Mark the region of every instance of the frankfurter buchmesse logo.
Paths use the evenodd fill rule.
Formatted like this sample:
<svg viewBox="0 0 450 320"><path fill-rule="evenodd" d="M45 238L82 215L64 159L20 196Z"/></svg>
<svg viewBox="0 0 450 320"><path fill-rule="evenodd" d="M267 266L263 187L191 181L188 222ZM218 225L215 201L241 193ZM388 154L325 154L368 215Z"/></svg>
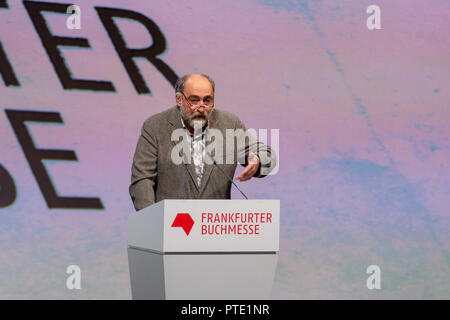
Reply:
<svg viewBox="0 0 450 320"><path fill-rule="evenodd" d="M194 222L189 213L178 213L173 222L171 227L181 227L185 232L188 236L194 224Z"/></svg>

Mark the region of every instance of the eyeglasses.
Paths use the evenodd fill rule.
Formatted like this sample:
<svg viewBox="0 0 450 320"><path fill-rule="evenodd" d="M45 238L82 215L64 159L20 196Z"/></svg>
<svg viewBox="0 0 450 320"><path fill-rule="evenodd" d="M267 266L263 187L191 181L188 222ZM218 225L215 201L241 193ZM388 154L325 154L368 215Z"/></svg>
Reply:
<svg viewBox="0 0 450 320"><path fill-rule="evenodd" d="M188 102L189 103L191 108L196 108L199 106L201 101L203 101L204 105L208 107L212 106L214 102L214 98L211 96L207 96L202 99L199 97L194 95L189 97L189 98L186 97L183 92L181 92L184 97Z"/></svg>

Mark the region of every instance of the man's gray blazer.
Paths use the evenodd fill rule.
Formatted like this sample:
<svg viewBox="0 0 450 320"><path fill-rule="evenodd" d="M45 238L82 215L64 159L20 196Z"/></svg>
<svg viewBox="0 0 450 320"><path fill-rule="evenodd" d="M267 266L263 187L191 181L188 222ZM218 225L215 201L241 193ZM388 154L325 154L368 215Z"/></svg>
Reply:
<svg viewBox="0 0 450 320"><path fill-rule="evenodd" d="M178 164L173 162L173 154L178 155L178 160L183 157L181 136L172 140L172 132L184 130L179 108L176 106L152 116L144 122L133 159L131 181L129 191L136 211L142 209L164 199L230 199L232 184L216 166L220 166L220 168L233 180L237 162L245 166L247 165L247 156L250 151L259 155L261 161L260 166L254 177L265 177L276 165L276 156L270 147L254 139L248 137L244 147L238 140L243 138L239 133L247 130L244 124L232 113L214 108L210 113L207 132L221 133L223 138L222 148L217 143L213 149L207 147L217 138L209 138L207 133L206 148L211 156L207 155L209 162L205 163L204 171L200 187L198 186L193 162L186 156L183 163ZM226 129L237 129L238 134L227 139ZM226 156L230 157L227 162ZM216 161L214 165L212 158Z"/></svg>

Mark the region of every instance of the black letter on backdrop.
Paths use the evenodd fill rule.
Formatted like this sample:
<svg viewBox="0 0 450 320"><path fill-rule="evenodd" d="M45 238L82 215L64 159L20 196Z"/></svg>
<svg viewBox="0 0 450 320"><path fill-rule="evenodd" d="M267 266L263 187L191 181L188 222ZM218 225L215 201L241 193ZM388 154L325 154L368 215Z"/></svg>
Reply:
<svg viewBox="0 0 450 320"><path fill-rule="evenodd" d="M16 189L13 178L11 176L5 168L1 165L0 166L0 208L2 208L6 207L10 205L15 201L16 197Z"/></svg>
<svg viewBox="0 0 450 320"><path fill-rule="evenodd" d="M70 150L37 149L34 144L29 132L24 122L26 121L53 123L63 123L60 114L56 112L41 112L35 111L13 110L5 109L7 116L14 131L37 182L49 208L91 209L102 209L104 208L99 198L65 197L60 197L57 193L47 172L41 160L43 159L76 161L78 160L74 151Z"/></svg>
<svg viewBox="0 0 450 320"><path fill-rule="evenodd" d="M20 87L20 84L15 74L11 64L8 59L7 55L3 48L1 41L0 44L0 75L1 75L6 86L16 86ZM6 0L0 0L0 8L9 8L8 4Z"/></svg>
<svg viewBox="0 0 450 320"><path fill-rule="evenodd" d="M19 81L18 80L15 74L11 64L8 59L7 55L3 48L1 41L0 44L0 73L6 86L16 86L20 87Z"/></svg>
<svg viewBox="0 0 450 320"><path fill-rule="evenodd" d="M64 58L58 48L58 46L90 48L89 39L80 38L53 36L50 31L44 18L41 13L43 11L65 14L69 4L39 2L29 1L24 1L25 6L44 47L64 89L75 89L97 91L109 91L116 92L114 85L108 81L80 79L73 78Z"/></svg>
<svg viewBox="0 0 450 320"><path fill-rule="evenodd" d="M140 94L152 94L133 59L139 57L147 58L168 81L174 86L178 78L175 72L164 62L157 56L163 53L166 49L166 40L163 34L157 25L149 18L137 12L127 10L104 7L95 7L102 22L136 90ZM120 30L114 22L114 18L121 18L134 20L142 24L149 32L153 40L153 44L146 48L136 49L128 48L125 41L122 36Z"/></svg>

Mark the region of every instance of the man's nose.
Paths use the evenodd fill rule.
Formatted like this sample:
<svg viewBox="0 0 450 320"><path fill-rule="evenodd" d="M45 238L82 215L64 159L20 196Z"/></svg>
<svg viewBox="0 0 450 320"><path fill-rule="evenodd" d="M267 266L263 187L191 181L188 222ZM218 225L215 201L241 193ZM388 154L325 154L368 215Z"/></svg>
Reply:
<svg viewBox="0 0 450 320"><path fill-rule="evenodd" d="M202 100L199 105L197 109L198 112L202 113L205 109L206 107L203 101L204 100Z"/></svg>

